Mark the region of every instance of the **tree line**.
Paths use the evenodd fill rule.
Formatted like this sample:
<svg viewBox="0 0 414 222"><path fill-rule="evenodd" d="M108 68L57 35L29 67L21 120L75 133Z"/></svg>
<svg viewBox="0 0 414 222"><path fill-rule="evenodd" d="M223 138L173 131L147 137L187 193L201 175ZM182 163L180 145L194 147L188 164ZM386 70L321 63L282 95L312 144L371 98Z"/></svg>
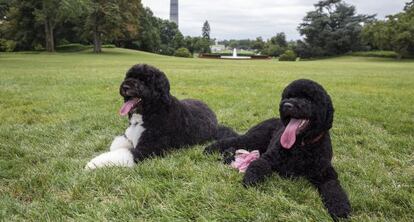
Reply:
<svg viewBox="0 0 414 222"><path fill-rule="evenodd" d="M113 44L120 47L142 50L161 54L172 55L178 48L187 47L191 52L208 51L210 41L202 37L184 37L175 23L155 17L150 9L143 7L141 0L26 0L0 0L0 51L45 50L51 52L55 51L57 45L64 45L69 43L92 44L95 53L101 52L103 44Z"/></svg>
<svg viewBox="0 0 414 222"><path fill-rule="evenodd" d="M135 49L169 55L173 55L178 52L201 53L210 52L210 46L215 40L210 38L211 27L207 21L203 24L201 36L195 37L183 36L175 23L155 17L150 9L143 6L140 0L5 0L0 0L0 51L38 50L43 49L51 52L55 50L56 45L71 43L92 44L95 52L100 52L103 44L113 44L119 47ZM251 40L225 40L218 42L232 48L238 48L252 50L264 55L279 56L287 50L293 51L302 58L333 56L356 51L381 50L394 50L400 58L414 55L414 0L407 3L403 11L395 15L390 15L384 20L377 20L375 15L367 15L357 14L355 6L350 5L341 0L321 0L314 5L315 9L307 13L297 28L303 39L295 41L287 41L285 33L278 33L273 37L265 40L261 37Z"/></svg>
<svg viewBox="0 0 414 222"><path fill-rule="evenodd" d="M373 21L365 26L362 35L362 39L368 44L370 48L380 50L392 50L397 53L399 58L414 56L414 1L406 3L404 10L400 13L393 15L387 16L387 20L377 20Z"/></svg>
<svg viewBox="0 0 414 222"><path fill-rule="evenodd" d="M279 33L264 42L263 37L258 37L254 40L247 39L239 40L226 40L219 42L231 48L239 48L249 50L254 50L262 54L273 56L279 56L287 50L293 50L300 58L311 58L341 55L346 53L358 51L383 50L391 50L396 52L399 58L413 56L414 52L414 1L407 2L403 12L389 16L384 20L375 19L376 15L367 15L357 14L355 6L350 5L341 0L323 0L318 2L314 5L315 10L308 12L297 28L303 39L295 41L286 41L286 35L283 33Z"/></svg>

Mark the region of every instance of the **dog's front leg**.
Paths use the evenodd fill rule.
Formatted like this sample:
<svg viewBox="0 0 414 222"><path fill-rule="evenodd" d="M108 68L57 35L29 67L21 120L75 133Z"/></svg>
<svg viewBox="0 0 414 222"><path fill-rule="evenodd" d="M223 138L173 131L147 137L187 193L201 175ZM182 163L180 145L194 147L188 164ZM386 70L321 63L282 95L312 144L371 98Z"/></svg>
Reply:
<svg viewBox="0 0 414 222"><path fill-rule="evenodd" d="M85 167L85 169L90 170L91 170L104 167L110 167L114 166L123 167L132 167L135 165L133 157L133 155L129 149L116 149L116 150L104 153L94 158L90 161L89 161Z"/></svg>
<svg viewBox="0 0 414 222"><path fill-rule="evenodd" d="M265 178L271 175L272 173L272 169L271 165L269 161L263 158L260 158L260 159L253 161L249 166L246 171L242 182L244 186L252 186L257 184L265 180Z"/></svg>
<svg viewBox="0 0 414 222"><path fill-rule="evenodd" d="M150 132L146 133L148 134L143 135L143 136L137 146L132 150L131 150L134 157L135 162L138 162L143 160L149 158L156 156L160 156L162 155L169 150L173 149L173 147L171 147L171 138L167 137L160 137L157 135L155 135Z"/></svg>
<svg viewBox="0 0 414 222"><path fill-rule="evenodd" d="M110 147L110 151L113 151L119 149L128 149L132 150L138 143L142 134L145 132L145 128L141 125L143 124L142 116L137 114L133 114L129 121L130 123L129 127L125 130L125 133L121 136L117 136L113 141Z"/></svg>
<svg viewBox="0 0 414 222"><path fill-rule="evenodd" d="M240 137L236 137L228 138L221 140L215 142L206 147L203 152L205 153L203 154L211 154L215 152L217 152L222 153L230 148L237 148L235 147L240 146L241 141L243 137L241 135Z"/></svg>
<svg viewBox="0 0 414 222"><path fill-rule="evenodd" d="M133 142L126 137L126 135L122 135L124 136L119 136L115 137L111 144L110 149L110 151L114 151L118 149L133 149Z"/></svg>
<svg viewBox="0 0 414 222"><path fill-rule="evenodd" d="M337 175L333 167L330 167L327 169L320 173L322 174L309 179L317 188L321 196L323 202L329 213L335 222L340 218L348 218L351 212L351 206L348 197L346 193L340 184L339 180L337 179Z"/></svg>

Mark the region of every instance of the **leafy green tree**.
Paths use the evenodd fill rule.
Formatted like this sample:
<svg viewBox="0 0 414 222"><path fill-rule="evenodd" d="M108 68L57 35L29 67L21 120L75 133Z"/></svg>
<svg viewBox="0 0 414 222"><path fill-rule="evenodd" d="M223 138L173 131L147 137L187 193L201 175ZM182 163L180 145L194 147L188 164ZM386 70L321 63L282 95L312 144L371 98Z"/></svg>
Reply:
<svg viewBox="0 0 414 222"><path fill-rule="evenodd" d="M410 10L413 8L414 8L414 0L411 1L406 3L405 8L404 6L404 11L408 12Z"/></svg>
<svg viewBox="0 0 414 222"><path fill-rule="evenodd" d="M361 34L362 38L371 48L371 49L386 50L393 50L391 43L392 37L390 28L391 28L387 23L386 21L376 21L371 23L370 23L365 26Z"/></svg>
<svg viewBox="0 0 414 222"><path fill-rule="evenodd" d="M53 52L55 49L55 38L54 31L57 25L58 25L64 21L72 18L77 16L80 11L82 11L85 5L83 4L84 2L80 0L41 0L41 7L35 9L34 14L37 22L41 23L44 27L45 37L45 44L47 52Z"/></svg>
<svg viewBox="0 0 414 222"><path fill-rule="evenodd" d="M283 48L286 48L288 45L286 38L286 37L285 33L281 32L282 33L277 33L276 36L272 37L270 40L271 43L275 45L277 45Z"/></svg>
<svg viewBox="0 0 414 222"><path fill-rule="evenodd" d="M264 49L265 43L266 42L264 42L262 37L257 37L255 41L252 42L252 44L251 48L258 51L262 51Z"/></svg>
<svg viewBox="0 0 414 222"><path fill-rule="evenodd" d="M200 37L195 37L194 40L194 50L195 52L204 53L211 53L211 47L210 49L211 42L207 39Z"/></svg>
<svg viewBox="0 0 414 222"><path fill-rule="evenodd" d="M167 20L163 20L159 19L159 33L161 41L160 53L162 54L169 55L173 55L176 49L177 49L184 46L184 38L180 31L179 30L177 24L173 22Z"/></svg>
<svg viewBox="0 0 414 222"><path fill-rule="evenodd" d="M193 55L195 51L194 44L194 38L190 36L186 36L184 39L184 44L185 48L187 48L192 55Z"/></svg>
<svg viewBox="0 0 414 222"><path fill-rule="evenodd" d="M230 40L228 45L229 47L235 49L233 48L238 48L239 45L237 40Z"/></svg>
<svg viewBox="0 0 414 222"><path fill-rule="evenodd" d="M139 22L139 16L142 6L140 0L126 1L128 0L90 0L88 10L88 15L85 27L86 35L93 36L94 48L94 52L99 54L102 50L102 44L103 40L110 41L120 38L127 38L130 34L129 38L134 38L138 36Z"/></svg>
<svg viewBox="0 0 414 222"><path fill-rule="evenodd" d="M317 56L327 56L343 54L350 51L361 50L363 47L360 34L363 27L362 24L372 21L375 16L373 15L357 15L355 7L347 4L340 0L323 0L315 4L315 10L307 13L298 29L301 35L304 36L304 41L301 41L299 47L302 51L298 52L301 57L308 56L314 57ZM311 50L309 51L303 51L304 50Z"/></svg>
<svg viewBox="0 0 414 222"><path fill-rule="evenodd" d="M41 2L36 0L24 0L26 1L13 0L8 4L4 19L1 22L0 28L0 32L1 38L12 40L16 41L16 50L31 50L37 45L39 45L44 42L44 34L42 25L36 22L35 15L34 16L36 8L41 8Z"/></svg>
<svg viewBox="0 0 414 222"><path fill-rule="evenodd" d="M208 21L205 21L202 28L202 37L208 40L210 40L210 33L211 29Z"/></svg>
<svg viewBox="0 0 414 222"><path fill-rule="evenodd" d="M274 44L270 41L268 41L265 45L264 50L263 48L262 54L271 56L276 57L280 56L285 50L286 49L276 44Z"/></svg>
<svg viewBox="0 0 414 222"><path fill-rule="evenodd" d="M295 61L297 60L297 56L293 50L287 50L279 57L279 61Z"/></svg>
<svg viewBox="0 0 414 222"><path fill-rule="evenodd" d="M150 52L159 52L161 43L159 21L158 22L159 19L154 16L152 11L148 8L145 8L140 16L139 21L140 25L139 30L139 34L138 38L135 42L137 49L139 49Z"/></svg>
<svg viewBox="0 0 414 222"><path fill-rule="evenodd" d="M117 46L122 47L128 47L132 42L137 40L140 34L141 29L140 28L140 16L144 13L144 9L141 0L119 0L119 6L122 12L121 15L122 22L120 25L120 35L115 37L115 42Z"/></svg>
<svg viewBox="0 0 414 222"><path fill-rule="evenodd" d="M392 50L396 52L399 56L398 57L399 59L410 55L414 55L414 1L410 1L412 2L407 3L405 7L403 12L393 15L387 16L387 20L383 21L375 21L370 23L365 26L362 35L363 39L374 48L384 50Z"/></svg>
<svg viewBox="0 0 414 222"><path fill-rule="evenodd" d="M177 25L173 22L155 17L152 12L148 7L142 10L139 16L139 24L138 35L137 40L131 43L131 48L157 53L168 55L173 55L178 48L185 47L191 50L192 46L192 37L185 38L179 30Z"/></svg>
<svg viewBox="0 0 414 222"><path fill-rule="evenodd" d="M94 52L100 52L102 43L112 43L119 47L133 48L158 53L173 55L175 50L186 45L186 41L176 25L168 21L155 17L149 8L143 8L140 0L64 0L60 1L54 0L0 0L0 35L3 45L7 44L9 51L15 45L15 50L24 50L41 49L44 44L48 51L53 51L56 44L80 43L85 44L94 43ZM193 50L195 50L194 46L202 47L202 51L208 51L207 47L209 41L201 41L196 43L191 39Z"/></svg>
<svg viewBox="0 0 414 222"><path fill-rule="evenodd" d="M11 5L12 0L0 0L0 21L5 19L6 14L9 9L9 8Z"/></svg>

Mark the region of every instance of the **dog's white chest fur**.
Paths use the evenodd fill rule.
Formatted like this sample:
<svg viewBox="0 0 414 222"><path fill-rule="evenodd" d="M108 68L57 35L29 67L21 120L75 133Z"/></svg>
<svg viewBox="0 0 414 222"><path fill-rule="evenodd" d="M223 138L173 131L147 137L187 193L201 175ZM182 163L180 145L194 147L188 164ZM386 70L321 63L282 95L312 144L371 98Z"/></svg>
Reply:
<svg viewBox="0 0 414 222"><path fill-rule="evenodd" d="M125 134L125 135L132 143L134 148L136 147L140 138L142 134L145 130L146 129L142 126L143 124L142 116L138 114L133 114L130 120L130 126L126 129Z"/></svg>
<svg viewBox="0 0 414 222"><path fill-rule="evenodd" d="M143 120L141 115L137 114L133 114L130 120L130 126L126 130L123 136L117 136L113 141L110 147L110 152L107 152L100 155L91 160L85 167L87 169L93 169L110 166L133 167L135 165L133 156L131 152L137 145L142 134L146 130L143 126Z"/></svg>

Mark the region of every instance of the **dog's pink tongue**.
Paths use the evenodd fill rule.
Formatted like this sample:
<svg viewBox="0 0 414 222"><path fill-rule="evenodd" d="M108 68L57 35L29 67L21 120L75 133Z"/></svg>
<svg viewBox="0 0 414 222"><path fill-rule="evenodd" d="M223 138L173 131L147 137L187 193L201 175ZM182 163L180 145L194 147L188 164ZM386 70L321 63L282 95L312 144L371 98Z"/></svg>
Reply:
<svg viewBox="0 0 414 222"><path fill-rule="evenodd" d="M124 116L128 114L138 101L138 99L131 99L133 100L126 101L121 108L119 112L121 116Z"/></svg>
<svg viewBox="0 0 414 222"><path fill-rule="evenodd" d="M292 118L289 123L286 127L280 139L281 144L283 148L288 149L289 149L292 147L296 140L296 133L302 121L301 119L296 119Z"/></svg>

